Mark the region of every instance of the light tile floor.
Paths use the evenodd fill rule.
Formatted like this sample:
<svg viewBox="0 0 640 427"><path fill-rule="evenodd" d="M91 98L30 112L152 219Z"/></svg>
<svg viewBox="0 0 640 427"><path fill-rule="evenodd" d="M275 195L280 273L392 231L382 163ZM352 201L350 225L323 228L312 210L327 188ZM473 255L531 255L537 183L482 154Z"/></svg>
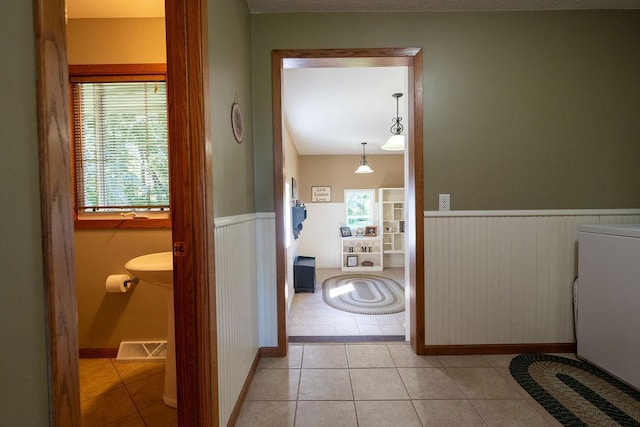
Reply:
<svg viewBox="0 0 640 427"><path fill-rule="evenodd" d="M113 359L80 359L79 364L82 425L87 427L118 426L126 427L149 426L168 427L177 426L177 410L166 406L162 401L164 378L164 363L157 362L149 363L128 363L118 362Z"/></svg>
<svg viewBox="0 0 640 427"><path fill-rule="evenodd" d="M315 293L306 292L296 293L289 313L288 324L288 335L293 336L338 336L405 335L405 313L371 316L354 314L338 310L331 307L324 302L322 294L322 284L324 280L330 277L346 274L339 269L316 269L316 289ZM404 268L385 268L384 271L370 273L391 278L404 286Z"/></svg>
<svg viewBox="0 0 640 427"><path fill-rule="evenodd" d="M407 343L371 343L367 344L291 344L286 358L262 358L251 384L236 425L241 426L508 426L556 426L561 425L527 394L510 375L508 367L513 355L431 356L416 356Z"/></svg>

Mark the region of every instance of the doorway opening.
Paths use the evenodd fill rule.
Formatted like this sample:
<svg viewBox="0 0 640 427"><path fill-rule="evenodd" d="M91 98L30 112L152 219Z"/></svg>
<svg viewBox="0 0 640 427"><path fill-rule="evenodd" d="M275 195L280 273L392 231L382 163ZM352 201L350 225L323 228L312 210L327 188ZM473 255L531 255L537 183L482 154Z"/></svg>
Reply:
<svg viewBox="0 0 640 427"><path fill-rule="evenodd" d="M290 200L284 197L285 182L289 179L285 171L285 127L283 109L283 87L286 69L306 68L375 67L407 67L407 118L409 125L407 131L407 145L404 158L404 177L406 221L407 230L412 230L404 236L405 259L404 263L407 305L405 326L414 350L419 353L424 345L423 268L423 250L422 117L422 51L418 49L391 49L339 50L298 50L276 51L272 52L273 88L273 116L275 175L275 200L283 202L276 204L276 251L278 294L278 349L280 354L285 354L292 325L287 323L292 298L291 285L287 286L291 279L290 261L285 240L288 232L284 212L289 206Z"/></svg>
<svg viewBox="0 0 640 427"><path fill-rule="evenodd" d="M168 105L170 176L172 214L171 219L174 254L173 267L176 325L176 348L179 410L178 419L180 425L213 425L218 412L214 391L217 387L215 308L213 298L215 291L213 256L213 221L211 165L207 121L209 114L205 91L208 72L204 43L206 39L206 21L202 3L198 0L166 0L168 84ZM56 425L81 425L78 374L78 353L74 267L73 221L70 160L68 66L65 33L65 0L36 0L34 4L34 26L36 37L39 142L44 276L47 310L47 356L49 375L49 405L51 422Z"/></svg>

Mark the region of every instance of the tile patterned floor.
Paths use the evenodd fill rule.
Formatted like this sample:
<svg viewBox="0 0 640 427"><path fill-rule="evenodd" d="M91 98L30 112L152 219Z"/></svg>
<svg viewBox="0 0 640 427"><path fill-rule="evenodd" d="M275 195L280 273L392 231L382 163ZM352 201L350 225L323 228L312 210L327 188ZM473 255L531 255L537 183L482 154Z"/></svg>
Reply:
<svg viewBox="0 0 640 427"><path fill-rule="evenodd" d="M508 365L515 355L417 356L407 343L371 343L367 344L291 344L287 358L262 358L237 421L236 426L522 426L556 426L561 425L524 391L510 375Z"/></svg>
<svg viewBox="0 0 640 427"><path fill-rule="evenodd" d="M338 269L316 269L316 293L296 293L289 313L288 324L288 332L290 336L355 336L388 335L404 335L405 313L369 316L349 313L332 308L323 301L322 290L322 284L325 279L342 274L347 274ZM404 285L404 268L385 268L384 271L370 273L391 278Z"/></svg>
<svg viewBox="0 0 640 427"><path fill-rule="evenodd" d="M157 362L149 363L126 363L118 362L113 359L79 359L82 426L91 427L112 426L127 427L149 426L168 427L177 426L177 410L167 407L162 401L164 378L164 363Z"/></svg>

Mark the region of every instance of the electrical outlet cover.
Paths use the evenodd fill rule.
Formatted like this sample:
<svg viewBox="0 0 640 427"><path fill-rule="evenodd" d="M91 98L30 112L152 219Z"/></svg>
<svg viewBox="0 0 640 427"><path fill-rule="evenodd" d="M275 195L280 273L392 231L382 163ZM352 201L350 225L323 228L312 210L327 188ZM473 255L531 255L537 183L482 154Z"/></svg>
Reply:
<svg viewBox="0 0 640 427"><path fill-rule="evenodd" d="M450 209L450 194L439 194L439 211L449 211Z"/></svg>

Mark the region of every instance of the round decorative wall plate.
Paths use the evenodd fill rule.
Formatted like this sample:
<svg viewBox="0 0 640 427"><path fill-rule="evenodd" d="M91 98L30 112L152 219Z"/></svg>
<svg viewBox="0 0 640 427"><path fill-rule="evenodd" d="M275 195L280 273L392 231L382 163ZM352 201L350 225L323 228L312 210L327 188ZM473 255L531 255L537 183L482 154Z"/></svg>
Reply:
<svg viewBox="0 0 640 427"><path fill-rule="evenodd" d="M243 139L244 134L243 127L243 122L242 113L239 105L237 102L233 102L231 110L231 121L234 137L237 143L241 143Z"/></svg>

